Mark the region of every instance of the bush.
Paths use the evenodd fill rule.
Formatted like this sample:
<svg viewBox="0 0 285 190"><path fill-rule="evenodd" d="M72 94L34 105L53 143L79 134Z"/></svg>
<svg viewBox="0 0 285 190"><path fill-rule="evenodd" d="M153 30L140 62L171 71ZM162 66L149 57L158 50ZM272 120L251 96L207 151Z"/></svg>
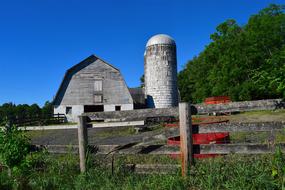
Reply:
<svg viewBox="0 0 285 190"><path fill-rule="evenodd" d="M4 130L0 132L0 159L1 163L5 166L9 168L8 169L9 176L11 176L11 169L12 169L21 165L29 152L30 144L29 140L26 136L23 131L20 130L14 125L10 126L8 126L4 128Z"/></svg>

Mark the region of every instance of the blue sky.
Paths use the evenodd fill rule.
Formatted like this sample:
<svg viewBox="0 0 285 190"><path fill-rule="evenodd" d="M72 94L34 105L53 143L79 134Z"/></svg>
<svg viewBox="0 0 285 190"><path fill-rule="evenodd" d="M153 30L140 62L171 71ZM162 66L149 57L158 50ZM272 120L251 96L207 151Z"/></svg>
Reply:
<svg viewBox="0 0 285 190"><path fill-rule="evenodd" d="M173 37L177 44L178 70L181 70L188 60L199 54L210 41L210 35L214 32L217 25L230 18L235 19L241 25L246 23L250 15L254 14L271 3L282 4L285 0L175 0L70 0L0 0L0 104L7 102L13 102L17 104L28 104L37 103L41 105L48 100L52 100L67 69L81 61L93 53L120 69L128 85L134 87L139 85L139 79L143 72L143 56L145 45L148 39L155 34L164 33Z"/></svg>

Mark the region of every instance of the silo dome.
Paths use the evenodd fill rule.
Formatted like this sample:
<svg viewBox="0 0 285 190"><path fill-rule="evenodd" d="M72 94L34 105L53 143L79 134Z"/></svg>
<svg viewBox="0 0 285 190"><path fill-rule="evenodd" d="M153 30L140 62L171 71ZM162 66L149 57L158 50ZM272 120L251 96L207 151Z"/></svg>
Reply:
<svg viewBox="0 0 285 190"><path fill-rule="evenodd" d="M170 36L163 34L159 34L150 38L147 42L144 57L144 65L145 73L144 71L145 87L145 93L147 105L150 108L165 108L178 106L178 99L177 76L177 69L176 48L176 44L174 40Z"/></svg>
<svg viewBox="0 0 285 190"><path fill-rule="evenodd" d="M172 45L176 45L174 39L169 36L165 34L160 34L156 35L150 38L147 43L146 46L146 47L159 44Z"/></svg>

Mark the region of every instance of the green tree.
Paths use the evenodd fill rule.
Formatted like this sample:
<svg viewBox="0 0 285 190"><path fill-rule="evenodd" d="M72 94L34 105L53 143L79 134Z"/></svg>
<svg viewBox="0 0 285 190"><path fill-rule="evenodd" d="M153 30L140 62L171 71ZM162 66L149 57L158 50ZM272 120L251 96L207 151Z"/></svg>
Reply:
<svg viewBox="0 0 285 190"><path fill-rule="evenodd" d="M12 103L5 103L1 106L0 104L0 126L4 126L6 120L12 121L14 123L20 123L30 119L35 119L44 117L48 119L50 118L53 113L53 105L48 100L42 108L41 108L36 104L29 105L27 104L22 104L16 105Z"/></svg>
<svg viewBox="0 0 285 190"><path fill-rule="evenodd" d="M141 82L140 86L142 89L145 85L144 74L140 77L140 84Z"/></svg>
<svg viewBox="0 0 285 190"><path fill-rule="evenodd" d="M51 102L48 101L47 100L42 108L42 113L44 116L53 114L53 106Z"/></svg>
<svg viewBox="0 0 285 190"><path fill-rule="evenodd" d="M37 104L31 104L33 105L29 106L28 113L30 117L40 117L41 115L42 110L41 109Z"/></svg>
<svg viewBox="0 0 285 190"><path fill-rule="evenodd" d="M234 19L230 19L221 24L217 27L216 32L211 35L212 42L205 47L204 51L192 60L187 63L185 67L178 75L178 84L182 100L187 101L199 102L203 101L206 97L224 95L230 96L233 101L243 100L262 99L284 97L284 57L285 35L285 21L284 6L278 5L272 5L262 10L257 14L251 16L247 24L243 26L239 26Z"/></svg>

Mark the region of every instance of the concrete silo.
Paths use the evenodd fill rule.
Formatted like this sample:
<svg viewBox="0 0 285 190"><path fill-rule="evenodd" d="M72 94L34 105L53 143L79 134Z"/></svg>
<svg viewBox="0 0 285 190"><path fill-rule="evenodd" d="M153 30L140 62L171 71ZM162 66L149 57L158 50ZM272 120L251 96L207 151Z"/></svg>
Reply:
<svg viewBox="0 0 285 190"><path fill-rule="evenodd" d="M178 106L178 99L177 76L177 69L176 46L175 42L170 36L163 34L159 34L150 38L147 43L145 52L144 57L144 67L145 71L144 75L145 79L145 93L147 100L147 106L150 108L165 108Z"/></svg>

